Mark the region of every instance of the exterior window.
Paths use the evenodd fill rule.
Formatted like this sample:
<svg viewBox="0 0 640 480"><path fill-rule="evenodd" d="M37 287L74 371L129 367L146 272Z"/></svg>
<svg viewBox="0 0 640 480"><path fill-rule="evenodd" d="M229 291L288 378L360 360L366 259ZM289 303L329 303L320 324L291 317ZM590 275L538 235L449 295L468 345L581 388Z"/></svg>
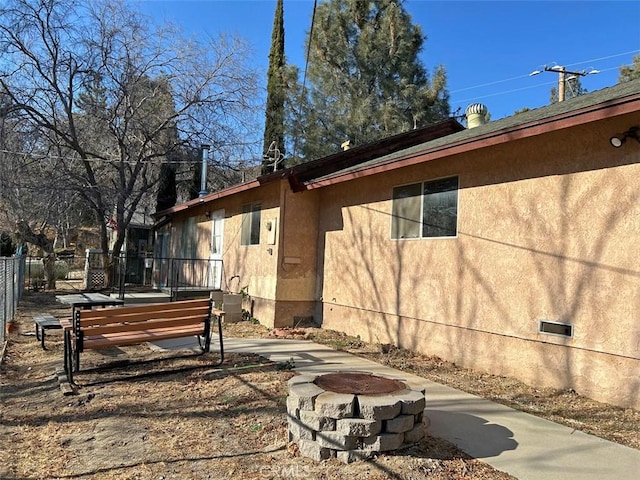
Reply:
<svg viewBox="0 0 640 480"><path fill-rule="evenodd" d="M260 242L260 228L261 206L260 202L243 206L242 215L241 245L258 245Z"/></svg>
<svg viewBox="0 0 640 480"><path fill-rule="evenodd" d="M395 187L393 191L392 220L392 239L446 237L455 237L457 233L457 214L458 176L438 180Z"/></svg>
<svg viewBox="0 0 640 480"><path fill-rule="evenodd" d="M182 230L181 253L181 258L186 259L191 259L196 258L197 247L196 230L196 217L189 217L184 222Z"/></svg>

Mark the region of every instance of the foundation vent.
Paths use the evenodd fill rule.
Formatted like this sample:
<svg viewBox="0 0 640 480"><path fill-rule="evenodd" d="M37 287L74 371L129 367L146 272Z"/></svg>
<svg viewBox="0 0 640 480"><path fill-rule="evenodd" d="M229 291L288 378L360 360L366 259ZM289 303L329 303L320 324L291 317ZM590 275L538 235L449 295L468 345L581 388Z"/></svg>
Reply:
<svg viewBox="0 0 640 480"><path fill-rule="evenodd" d="M573 325L566 323L556 322L544 320L540 320L539 325L539 332L549 334L561 336L566 337L573 337Z"/></svg>

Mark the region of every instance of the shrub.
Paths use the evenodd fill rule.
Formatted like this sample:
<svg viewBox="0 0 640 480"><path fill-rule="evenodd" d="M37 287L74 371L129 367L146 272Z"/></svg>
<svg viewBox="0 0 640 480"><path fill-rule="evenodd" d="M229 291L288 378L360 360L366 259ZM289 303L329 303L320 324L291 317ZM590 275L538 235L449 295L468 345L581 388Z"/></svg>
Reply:
<svg viewBox="0 0 640 480"><path fill-rule="evenodd" d="M44 279L44 265L41 259L37 259L33 258L28 260L27 269L26 273L30 278L35 279ZM57 260L55 264L55 276L56 280L61 280L66 278L68 274L69 270L69 266L67 262L63 260Z"/></svg>

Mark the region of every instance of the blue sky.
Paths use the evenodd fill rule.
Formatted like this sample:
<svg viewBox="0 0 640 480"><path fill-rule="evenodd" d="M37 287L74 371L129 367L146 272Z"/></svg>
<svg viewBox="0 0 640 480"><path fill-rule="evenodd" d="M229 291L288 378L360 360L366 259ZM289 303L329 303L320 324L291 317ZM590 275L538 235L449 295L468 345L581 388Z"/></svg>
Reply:
<svg viewBox="0 0 640 480"><path fill-rule="evenodd" d="M430 72L439 63L446 68L452 110L463 109L470 103L481 102L488 106L493 120L507 116L524 107L537 108L549 103L550 89L557 83L558 75L549 71L530 78L529 73L544 66L563 65L569 70L579 71L595 69L601 73L582 77L582 85L590 92L616 84L620 65L631 64L633 56L640 53L640 1L456 1L409 0L404 4L414 23L420 24L426 37L421 60ZM168 20L181 26L188 35L215 35L221 32L238 35L248 40L254 47L253 65L266 72L276 0L130 0L137 2L142 10L159 22ZM286 54L288 63L294 63L303 69L305 60L304 41L311 22L313 0L284 0Z"/></svg>

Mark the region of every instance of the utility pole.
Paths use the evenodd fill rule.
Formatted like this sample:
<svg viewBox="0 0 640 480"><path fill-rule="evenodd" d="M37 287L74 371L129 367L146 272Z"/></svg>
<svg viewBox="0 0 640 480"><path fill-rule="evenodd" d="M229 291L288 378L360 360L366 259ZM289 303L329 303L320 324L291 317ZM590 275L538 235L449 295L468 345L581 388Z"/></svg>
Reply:
<svg viewBox="0 0 640 480"><path fill-rule="evenodd" d="M574 76L583 76L600 73L598 70L592 69L589 71L569 71L563 66L556 65L551 67L545 65L543 70L536 70L530 73L529 76L534 76L544 72L553 72L558 73L558 101L561 102L565 100L566 94L566 81L574 77L566 77L567 73Z"/></svg>

